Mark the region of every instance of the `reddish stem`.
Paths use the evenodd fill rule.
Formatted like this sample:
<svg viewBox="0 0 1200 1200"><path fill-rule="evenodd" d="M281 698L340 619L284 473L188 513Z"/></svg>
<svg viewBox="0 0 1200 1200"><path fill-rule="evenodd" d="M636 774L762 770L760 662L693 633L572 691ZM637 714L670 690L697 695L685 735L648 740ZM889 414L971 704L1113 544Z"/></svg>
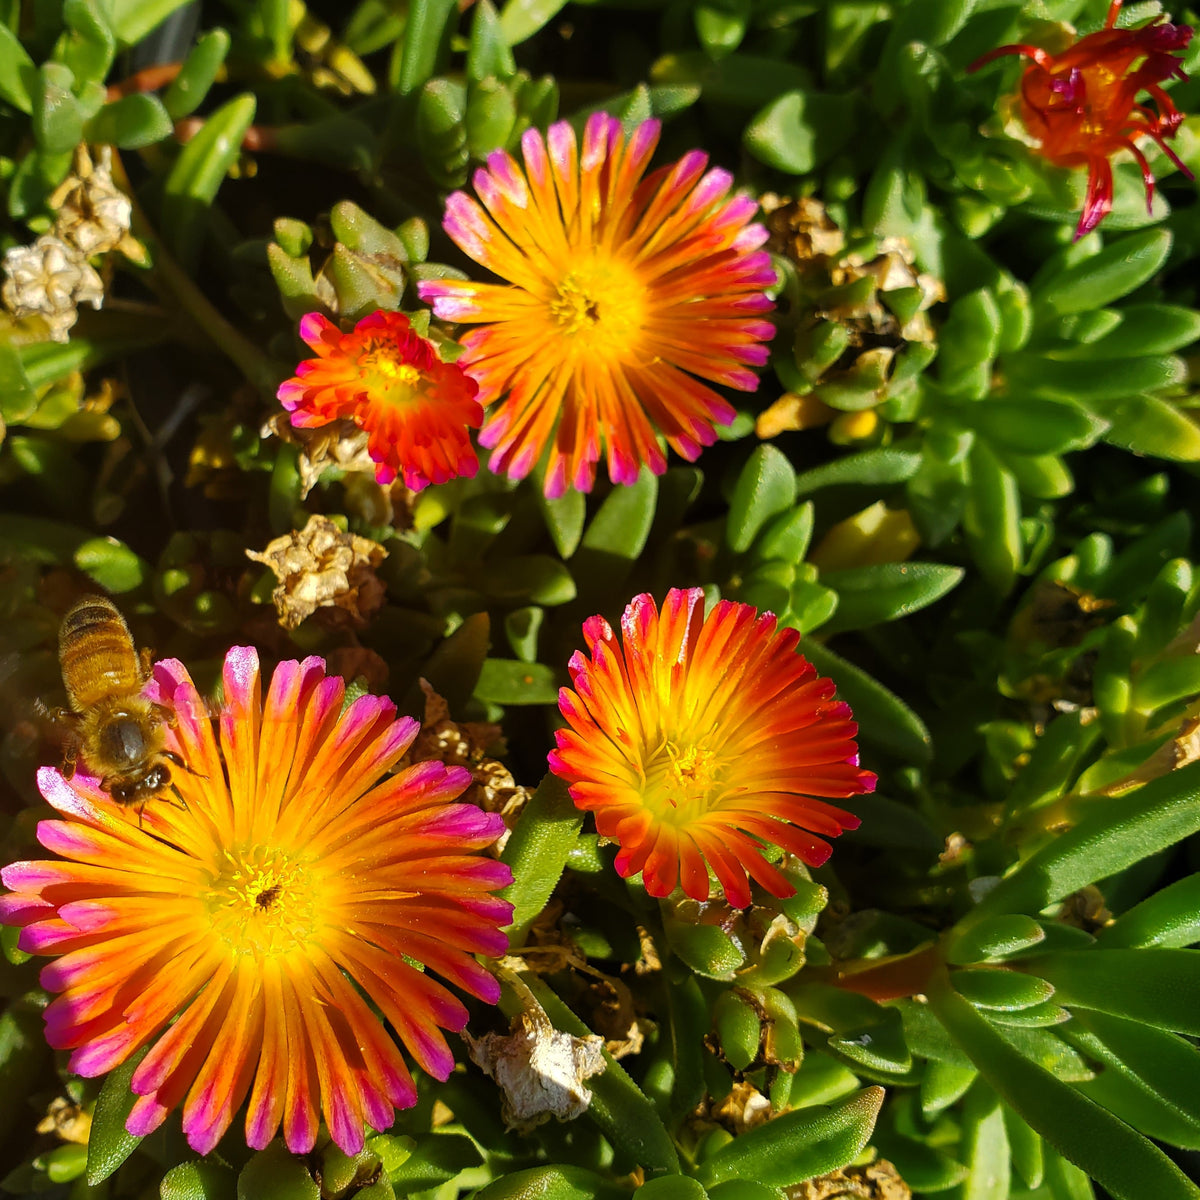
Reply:
<svg viewBox="0 0 1200 1200"><path fill-rule="evenodd" d="M108 87L106 93L106 101L110 103L132 94L156 91L172 83L180 72L183 66L182 61L152 66L139 71L123 80Z"/></svg>
<svg viewBox="0 0 1200 1200"><path fill-rule="evenodd" d="M270 126L250 125L242 138L241 149L250 152L272 152L278 149L277 129ZM189 117L176 122L174 129L174 137L182 144L186 144L198 134L205 124L205 118Z"/></svg>
<svg viewBox="0 0 1200 1200"><path fill-rule="evenodd" d="M937 943L930 943L907 954L872 960L858 960L843 965L813 970L809 977L881 1002L925 993L932 973L941 963Z"/></svg>

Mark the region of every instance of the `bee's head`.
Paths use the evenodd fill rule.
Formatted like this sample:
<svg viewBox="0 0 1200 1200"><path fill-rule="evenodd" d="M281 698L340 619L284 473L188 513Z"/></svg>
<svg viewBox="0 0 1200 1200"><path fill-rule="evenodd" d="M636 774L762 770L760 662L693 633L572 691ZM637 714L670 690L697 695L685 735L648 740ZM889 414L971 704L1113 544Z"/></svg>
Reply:
<svg viewBox="0 0 1200 1200"><path fill-rule="evenodd" d="M170 768L165 763L157 763L142 776L133 780L113 785L110 790L110 795L117 803L125 805L146 801L167 789L171 782Z"/></svg>

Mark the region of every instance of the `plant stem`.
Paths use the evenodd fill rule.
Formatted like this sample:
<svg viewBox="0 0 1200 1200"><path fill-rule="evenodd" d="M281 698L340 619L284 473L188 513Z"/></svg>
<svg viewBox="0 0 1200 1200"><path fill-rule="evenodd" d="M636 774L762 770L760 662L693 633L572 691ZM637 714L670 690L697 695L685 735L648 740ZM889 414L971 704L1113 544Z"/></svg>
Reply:
<svg viewBox="0 0 1200 1200"><path fill-rule="evenodd" d="M130 199L132 206L131 234L149 248L152 261L150 270L152 290L160 294L165 291L207 336L242 372L246 379L265 395L274 398L278 385L287 374L279 368L223 316L166 250L138 202L119 156L114 153L112 169L114 180Z"/></svg>
<svg viewBox="0 0 1200 1200"><path fill-rule="evenodd" d="M881 1001L913 996L926 992L931 975L941 962L937 943L929 943L909 953L876 959L855 960L831 967L814 969L808 974L810 978Z"/></svg>

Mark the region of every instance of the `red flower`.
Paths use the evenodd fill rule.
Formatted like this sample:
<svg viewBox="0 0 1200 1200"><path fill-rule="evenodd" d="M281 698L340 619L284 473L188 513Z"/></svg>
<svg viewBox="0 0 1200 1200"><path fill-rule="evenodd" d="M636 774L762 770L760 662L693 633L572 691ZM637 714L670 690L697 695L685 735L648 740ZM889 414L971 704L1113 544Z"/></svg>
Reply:
<svg viewBox="0 0 1200 1200"><path fill-rule="evenodd" d="M1021 80L1020 113L1027 130L1039 143L1036 151L1055 165L1066 167L1088 166L1088 189L1075 237L1093 230L1112 208L1113 182L1110 157L1126 148L1141 166L1149 209L1155 180L1135 138L1149 135L1188 178L1194 177L1164 141L1174 135L1183 117L1160 85L1165 79L1187 79L1175 52L1186 49L1194 30L1159 19L1136 29L1115 29L1122 0L1112 0L1104 28L1079 39L1058 55L1028 44L1003 45L972 64L971 71L1005 54L1020 54L1033 60ZM1135 102L1141 91L1148 92L1157 108Z"/></svg>
<svg viewBox="0 0 1200 1200"><path fill-rule="evenodd" d="M832 853L827 839L858 826L858 817L827 802L874 790L876 776L858 766L857 728L848 705L835 699L835 685L795 651L800 634L747 604L720 600L706 619L702 590L669 590L661 613L648 593L633 598L621 619L621 640L605 619L594 615L582 627L588 653L576 652L568 663L573 689L561 689L559 705L566 722L549 757L550 770L567 782L576 807L594 813L599 833L620 843L615 866L624 878L641 872L648 894L665 897L679 885L691 899L708 900L711 871L729 903L738 908L752 903L748 875L775 897L793 895L793 885L763 857L763 844L778 846L816 867Z"/></svg>
<svg viewBox="0 0 1200 1200"><path fill-rule="evenodd" d="M376 480L388 485L402 472L405 485L414 491L461 476L474 476L479 465L467 431L480 425L484 414L475 396L479 386L457 365L441 362L433 345L413 331L406 315L378 310L359 321L351 333L344 333L320 314L310 312L300 321L300 335L318 355L299 364L295 376L281 384L277 394L294 427L317 427L347 417L369 433L368 451L376 466Z"/></svg>

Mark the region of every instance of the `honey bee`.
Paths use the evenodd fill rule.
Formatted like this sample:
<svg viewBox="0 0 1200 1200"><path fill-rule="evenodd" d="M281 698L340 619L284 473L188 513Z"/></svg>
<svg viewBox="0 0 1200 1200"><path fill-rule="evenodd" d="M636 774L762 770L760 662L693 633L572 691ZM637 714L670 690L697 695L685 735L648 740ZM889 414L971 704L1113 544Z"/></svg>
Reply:
<svg viewBox="0 0 1200 1200"><path fill-rule="evenodd" d="M176 723L173 711L139 694L150 675L152 655L146 648L138 652L124 617L108 598L92 595L79 600L63 617L59 638L59 660L70 709L53 714L65 734L62 768L64 778L72 778L80 754L92 772L100 777L100 785L118 805L143 807L151 800L171 790L182 804L182 797L172 781L170 763L187 770L180 757L165 749L165 728Z"/></svg>

